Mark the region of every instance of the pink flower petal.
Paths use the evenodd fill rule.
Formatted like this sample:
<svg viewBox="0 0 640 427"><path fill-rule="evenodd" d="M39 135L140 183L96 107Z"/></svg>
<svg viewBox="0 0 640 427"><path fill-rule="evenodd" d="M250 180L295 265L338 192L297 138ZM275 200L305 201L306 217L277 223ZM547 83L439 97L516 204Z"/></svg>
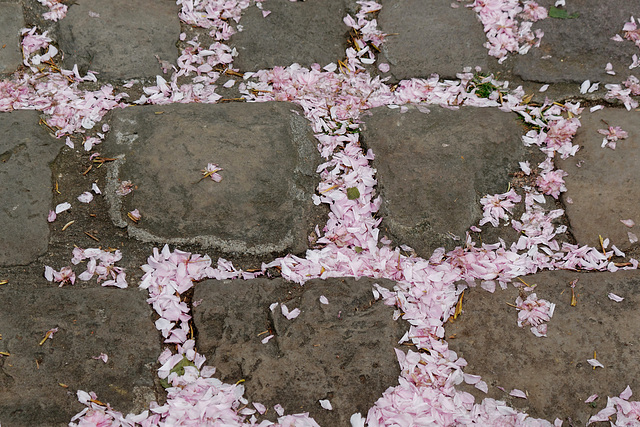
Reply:
<svg viewBox="0 0 640 427"><path fill-rule="evenodd" d="M511 396L526 399L528 399L526 393L521 390L517 389L513 389L509 394Z"/></svg>
<svg viewBox="0 0 640 427"><path fill-rule="evenodd" d="M634 226L635 224L635 222L631 219L628 219L624 220L620 220L620 222L624 224L626 226L630 228Z"/></svg>
<svg viewBox="0 0 640 427"><path fill-rule="evenodd" d="M590 403L594 401L598 398L598 394L593 394L584 401L584 403Z"/></svg>

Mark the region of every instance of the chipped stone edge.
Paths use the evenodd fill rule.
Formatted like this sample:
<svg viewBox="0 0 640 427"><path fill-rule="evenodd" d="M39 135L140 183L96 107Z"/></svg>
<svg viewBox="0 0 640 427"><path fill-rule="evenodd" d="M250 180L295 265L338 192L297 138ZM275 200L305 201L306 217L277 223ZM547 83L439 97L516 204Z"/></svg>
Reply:
<svg viewBox="0 0 640 427"><path fill-rule="evenodd" d="M161 237L128 223L122 216L122 199L116 193L120 168L126 161L126 155L120 154L108 167L105 197L109 205L109 215L113 223L120 228L126 228L129 235L144 243L165 243L178 245L183 244L197 244L207 248L211 248L228 253L240 253L258 256L278 252L283 252L294 245L294 239L290 229L280 241L274 244L263 244L248 246L244 241L222 239L212 235L204 235L187 238L169 238Z"/></svg>

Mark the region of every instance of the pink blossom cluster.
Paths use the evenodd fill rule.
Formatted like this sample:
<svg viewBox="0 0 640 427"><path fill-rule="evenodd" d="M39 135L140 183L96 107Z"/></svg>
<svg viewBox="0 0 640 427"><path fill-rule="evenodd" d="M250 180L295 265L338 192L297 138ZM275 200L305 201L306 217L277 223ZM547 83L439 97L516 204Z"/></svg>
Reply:
<svg viewBox="0 0 640 427"><path fill-rule="evenodd" d="M608 129L598 129L598 133L599 133L605 136L603 139L601 148L608 147L615 150L617 141L628 137L628 133L620 128L619 126L609 126Z"/></svg>
<svg viewBox="0 0 640 427"><path fill-rule="evenodd" d="M50 20L55 22L65 17L68 9L67 5L63 4L61 0L38 0L39 3L49 8L49 11L43 14L43 18L46 20Z"/></svg>
<svg viewBox="0 0 640 427"><path fill-rule="evenodd" d="M360 6L355 18L348 15L343 19L344 23L349 27L357 30L360 36L356 41L359 49L364 49L366 44L369 43L377 48L381 46L386 36L384 33L377 28L377 21L369 15L381 10L382 6L378 3L374 1L365 0L361 0L357 2Z"/></svg>
<svg viewBox="0 0 640 427"><path fill-rule="evenodd" d="M78 276L79 279L85 281L91 280L94 276L97 276L97 283L104 281L101 286L115 286L119 288L125 288L128 286L126 280L126 275L123 268L115 266L115 263L122 259L122 254L118 249L112 252L103 250L99 248L90 248L84 249L76 247L73 251L73 257L71 260L72 264L76 265L83 261L87 260L86 270Z"/></svg>
<svg viewBox="0 0 640 427"><path fill-rule="evenodd" d="M76 277L71 267L67 266L62 268L59 272L54 270L52 267L45 265L45 269L44 274L45 278L50 282L55 282L60 283L59 287L69 284L74 285Z"/></svg>
<svg viewBox="0 0 640 427"><path fill-rule="evenodd" d="M532 21L536 21L547 17L547 10L533 1L524 1L524 8L518 0L476 0L468 6L476 12L483 26L488 40L485 44L489 51L489 55L499 58L500 64L504 61L509 53L526 54L532 46L538 47L544 34L542 30L532 31ZM525 22L520 22L517 18L522 18Z"/></svg>
<svg viewBox="0 0 640 427"><path fill-rule="evenodd" d="M512 213L512 208L521 201L521 196L516 193L515 190L512 189L506 193L486 196L481 198L480 202L483 207L483 217L478 224L482 226L487 223L491 223L496 228L499 224L500 219L508 220L509 218L508 213Z"/></svg>
<svg viewBox="0 0 640 427"><path fill-rule="evenodd" d="M177 0L176 3L181 6L181 10L178 15L182 21L188 24L208 29L211 27L210 36L217 40L227 40L237 31L229 25L229 21L239 22L243 10L249 6L250 0Z"/></svg>
<svg viewBox="0 0 640 427"><path fill-rule="evenodd" d="M557 199L560 193L567 191L563 178L568 175L566 172L560 169L554 169L551 158L548 158L537 166L542 170L536 180L536 184L543 193L551 196Z"/></svg>
<svg viewBox="0 0 640 427"><path fill-rule="evenodd" d="M632 394L631 388L628 385L623 392L617 397L608 397L606 407L590 418L587 425L597 422L609 422L612 427L623 427L632 426L640 424L640 401L628 401ZM615 422L610 419L613 415L617 416Z"/></svg>
<svg viewBox="0 0 640 427"><path fill-rule="evenodd" d="M543 299L539 299L535 293L530 293L524 301L521 295L516 298L516 307L518 310L518 319L517 323L519 327L531 326L531 332L538 337L546 336L547 330L546 322L550 321L555 309L555 304Z"/></svg>

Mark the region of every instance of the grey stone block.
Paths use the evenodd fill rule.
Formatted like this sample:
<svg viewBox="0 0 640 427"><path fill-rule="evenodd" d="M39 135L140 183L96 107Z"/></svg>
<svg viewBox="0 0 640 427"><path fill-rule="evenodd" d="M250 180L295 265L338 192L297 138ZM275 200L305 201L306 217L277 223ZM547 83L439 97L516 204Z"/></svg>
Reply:
<svg viewBox="0 0 640 427"><path fill-rule="evenodd" d="M67 15L60 23L60 46L65 56L64 64L69 70L76 62L83 72L88 69L98 72L100 78L118 78L151 77L163 73L155 56L174 64L178 56L176 45L180 32L180 23L177 15L179 8L172 0L80 0L70 5ZM98 17L89 16L89 12L98 13Z"/></svg>
<svg viewBox="0 0 640 427"><path fill-rule="evenodd" d="M106 195L111 205L111 216L117 226L128 226L129 234L144 241L199 244L229 253L260 255L286 251L302 252L308 248L308 236L322 216L311 200L317 181L315 170L320 161L315 140L306 119L294 113L302 111L292 103L271 103L207 105L201 104L133 107L114 113L112 129L104 145L107 153L119 159L110 166ZM200 173L209 163L215 163L223 169L221 182L214 182ZM114 194L120 180L130 180L137 188L129 195L121 197ZM143 218L137 226L127 219L127 212L138 208Z"/></svg>
<svg viewBox="0 0 640 427"><path fill-rule="evenodd" d="M193 301L203 300L201 304L193 309L194 319L198 332L197 344L199 351L206 355L209 363L218 368L218 373L224 381L234 383L243 378L247 397L268 407L280 403L288 413L309 412L321 426L349 426L349 417L357 411L364 415L388 387L396 385L400 371L393 348L408 328L407 322L392 320L393 308L384 306L381 301L375 301L371 292L373 283L389 288L394 284L387 280L340 278L332 278L324 280L312 280L301 286L278 279L257 279L249 281L206 281L197 285ZM282 315L280 305L270 312L269 306L275 302L281 302L291 310L298 308L302 311L296 319L288 320ZM329 399L333 407L332 411L321 409L318 399ZM260 341L271 333L275 336L264 345ZM323 294L330 304L321 304L319 298ZM266 418L275 419L271 409Z"/></svg>
<svg viewBox="0 0 640 427"><path fill-rule="evenodd" d="M4 135L0 141L0 199L2 203L0 210L0 228L2 236L0 240L0 266L25 265L35 260L47 250L49 237L48 212L51 207L52 194L51 171L48 166L54 159L62 146L61 142L48 135L46 131L38 125L39 117L37 112L29 111L15 111L0 114L0 134Z"/></svg>
<svg viewBox="0 0 640 427"><path fill-rule="evenodd" d="M575 156L565 160L557 159L555 165L569 174L564 179L568 190L563 196L566 213L569 219L572 233L579 243L599 247L599 235L612 241L619 249L626 250L630 245L628 231L640 236L640 189L637 184L640 180L640 125L637 112L620 109L606 109L592 113L586 110L581 117L581 125L573 141L581 147ZM601 147L604 136L597 129L609 129L605 122L612 126L618 126L628 133L628 138L618 141L615 150ZM631 219L638 225L629 228L619 221Z"/></svg>
<svg viewBox="0 0 640 427"><path fill-rule="evenodd" d="M429 76L435 72L443 78L456 78L456 73L461 73L466 66L472 67L479 66L486 70L492 70L497 67L497 59L487 56L487 50L483 45L486 40L482 25L473 11L463 7L457 9L451 8L451 0L392 0L385 1L378 19L380 29L388 35L382 49L384 57L391 66L391 74L398 80Z"/></svg>
<svg viewBox="0 0 640 427"><path fill-rule="evenodd" d="M20 31L24 26L24 19L21 5L12 3L0 3L0 73L10 73L16 70L22 62L22 53L20 41Z"/></svg>
<svg viewBox="0 0 640 427"><path fill-rule="evenodd" d="M517 310L504 302L514 304L519 292L513 287L491 294L479 288L466 291L462 307L464 312L456 321L445 324L449 347L467 360L466 373L480 375L489 386L489 394L484 394L468 384L459 386L462 390L470 392L478 399L488 397L507 401L510 406L527 412L530 416L538 418L569 420L575 425L586 425L587 420L606 405L606 396L618 396L629 384L633 391L640 387L637 343L640 337L637 327L640 317L637 306L640 302L640 276L637 271L609 273L582 273L563 271L553 271L522 277L530 285L537 285L534 291L538 297L556 304L555 312L548 326L547 337L540 338L533 335L527 327L517 327ZM577 304L572 308L569 282L579 279L576 285ZM528 400L508 396L509 392L515 388L528 392ZM593 369L586 360L594 358L594 350L598 359L606 368ZM600 395L593 408L583 402L595 392ZM618 304L606 297L610 291L626 299Z"/></svg>
<svg viewBox="0 0 640 427"><path fill-rule="evenodd" d="M0 350L11 354L0 358L0 417L6 426L43 426L66 425L73 415L85 408L77 400L76 393L77 389L96 392L100 400L125 413L132 411L138 413L147 408L150 401L156 400L154 389L155 364L161 348L144 292L137 289L79 288L36 288L26 284L13 284L0 287L0 296L3 306L0 316ZM59 329L52 337L39 345L46 332L55 327ZM93 358L101 353L108 354L108 363Z"/></svg>
<svg viewBox="0 0 640 427"><path fill-rule="evenodd" d="M507 192L510 179L509 173L518 170L518 161L522 161L525 152L521 139L523 130L515 115L488 108L465 108L455 111L435 107L427 114L412 109L405 113L382 107L372 110L372 116L366 118L362 139L367 148L371 148L376 156L373 165L377 171L378 189L383 201L380 212L383 219L382 228L397 239L397 243L410 245L421 256L428 258L433 250L441 246L451 249L461 243L451 238L457 236L464 240L466 230L483 216L479 201L484 195Z"/></svg>
<svg viewBox="0 0 640 427"><path fill-rule="evenodd" d="M245 10L241 22L244 29L233 36L229 44L237 49L238 55L233 65L243 71L255 71L276 66L287 66L295 62L306 67L318 62L322 66L340 60L345 56L346 38L349 29L342 21L347 12L346 0L314 0L302 2L292 2L288 0L270 0L263 3L264 9L272 12L264 18L261 11L253 6Z"/></svg>
<svg viewBox="0 0 640 427"><path fill-rule="evenodd" d="M628 67L632 61L631 56L638 53L638 49L632 41L617 42L610 39L616 34L622 34L622 27L632 16L640 16L640 3L623 0L612 0L605 2L585 0L576 0L567 3L566 9L569 14L578 13L578 17L574 19L564 19L548 18L536 23L535 27L545 31L540 47L532 49L527 55L515 55L514 74L526 80L549 83L568 82L580 83L586 80L616 83L626 79L629 73ZM612 63L614 70L619 74L612 76L605 73L605 67L608 62ZM539 3L548 8L553 5L553 0Z"/></svg>

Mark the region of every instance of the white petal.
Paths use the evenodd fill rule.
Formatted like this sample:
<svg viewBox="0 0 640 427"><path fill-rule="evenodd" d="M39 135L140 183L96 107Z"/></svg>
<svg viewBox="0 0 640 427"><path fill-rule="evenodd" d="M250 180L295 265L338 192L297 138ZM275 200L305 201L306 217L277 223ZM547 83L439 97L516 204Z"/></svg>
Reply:
<svg viewBox="0 0 640 427"><path fill-rule="evenodd" d="M55 213L58 214L67 210L71 208L71 204L67 202L63 202L65 203L58 204L55 209Z"/></svg>
<svg viewBox="0 0 640 427"><path fill-rule="evenodd" d="M620 302L624 300L624 297L621 297L615 294L610 292L609 294L608 292L608 298L616 302Z"/></svg>
<svg viewBox="0 0 640 427"><path fill-rule="evenodd" d="M319 402L322 407L323 408L327 410L331 410L333 409L331 404L329 400L319 400Z"/></svg>

